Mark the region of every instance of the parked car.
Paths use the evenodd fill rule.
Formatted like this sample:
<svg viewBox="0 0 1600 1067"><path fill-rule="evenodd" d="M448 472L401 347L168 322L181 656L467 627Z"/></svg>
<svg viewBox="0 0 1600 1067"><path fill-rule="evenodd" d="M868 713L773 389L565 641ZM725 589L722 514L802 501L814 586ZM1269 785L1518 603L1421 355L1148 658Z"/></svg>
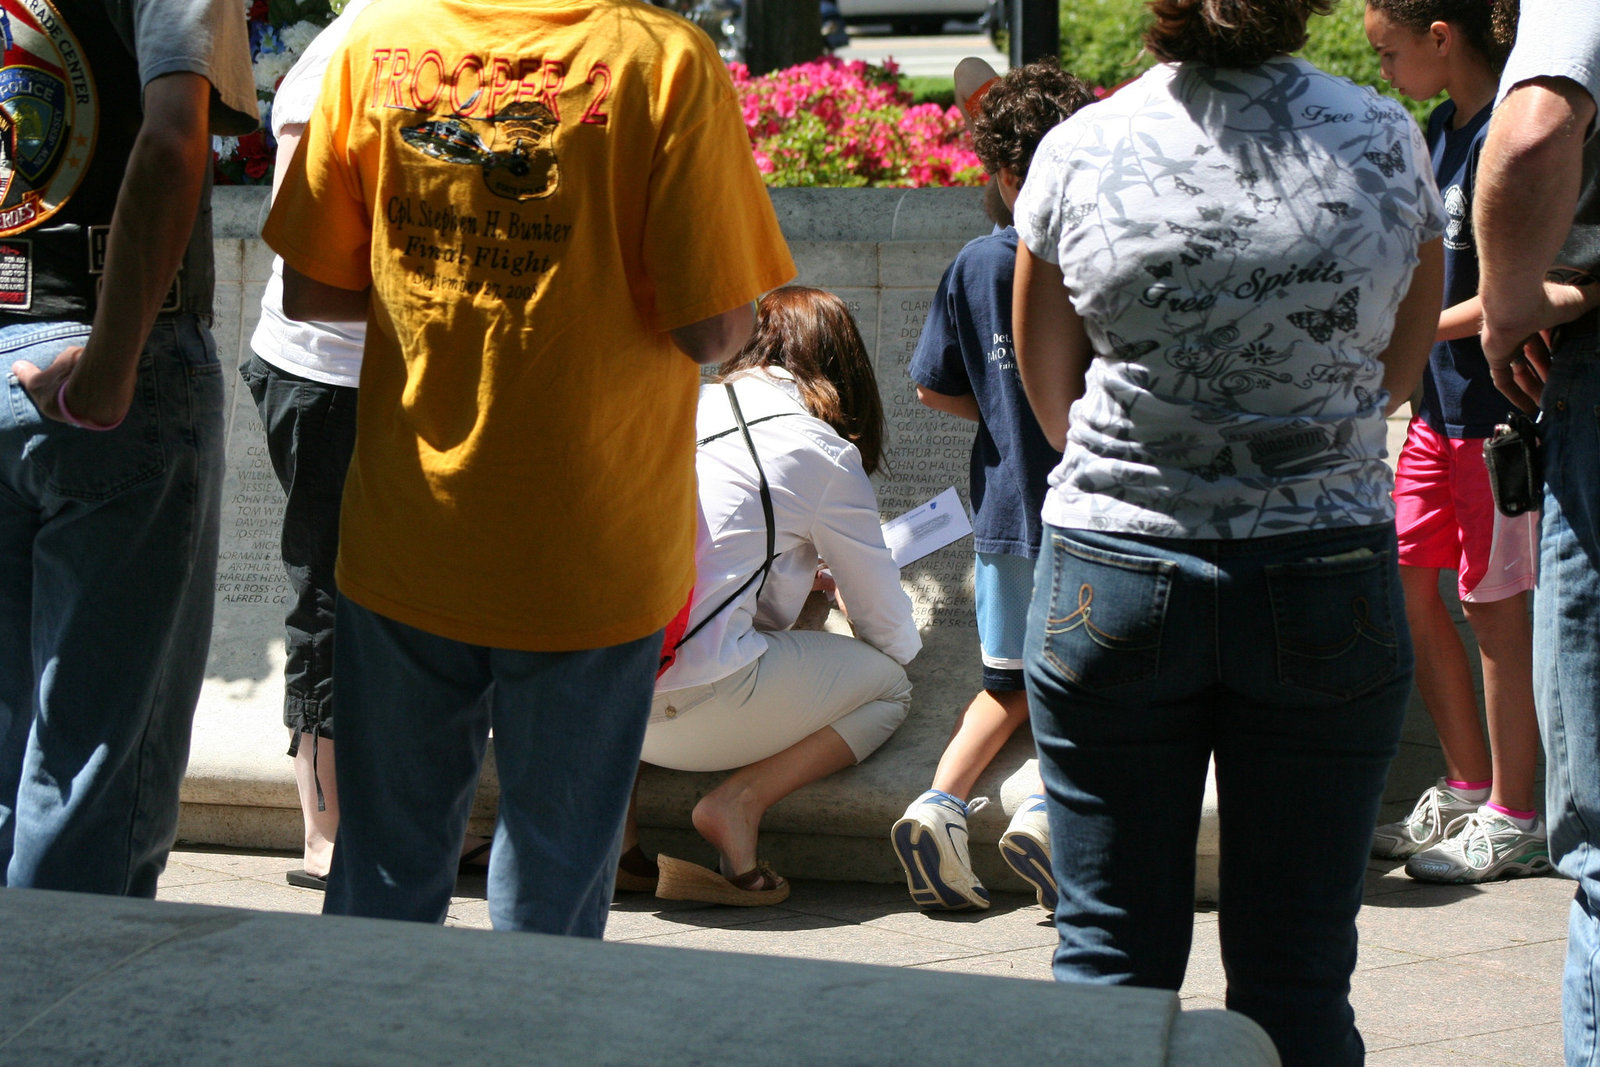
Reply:
<svg viewBox="0 0 1600 1067"><path fill-rule="evenodd" d="M895 33L908 35L935 34L942 32L945 23L950 20L973 21L983 19L988 13L991 0L837 0L840 11L845 23L888 23Z"/></svg>
<svg viewBox="0 0 1600 1067"><path fill-rule="evenodd" d="M744 14L740 0L651 0L655 5L676 11L701 27L712 39L725 62L743 62L747 37ZM845 47L849 40L835 0L819 0L824 51Z"/></svg>

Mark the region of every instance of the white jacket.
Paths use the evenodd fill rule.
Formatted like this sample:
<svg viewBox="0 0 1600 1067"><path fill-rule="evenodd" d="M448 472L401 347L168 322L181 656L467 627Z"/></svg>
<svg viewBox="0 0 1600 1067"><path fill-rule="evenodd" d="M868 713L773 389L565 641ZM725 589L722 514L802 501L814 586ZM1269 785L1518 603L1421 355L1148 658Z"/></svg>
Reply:
<svg viewBox="0 0 1600 1067"><path fill-rule="evenodd" d="M818 562L825 560L837 583L858 636L903 665L922 648L908 598L882 536L876 497L857 450L825 422L809 415L790 376L781 367L736 378L735 389L768 482L774 511L776 556L758 601L755 582L679 649L675 663L656 683L660 692L716 682L746 666L767 650L761 630L782 630L792 626L812 588ZM701 387L697 420L697 440L732 429L698 448L699 516L696 550L697 578L687 630L693 629L761 566L766 552L766 530L756 469L721 384Z"/></svg>

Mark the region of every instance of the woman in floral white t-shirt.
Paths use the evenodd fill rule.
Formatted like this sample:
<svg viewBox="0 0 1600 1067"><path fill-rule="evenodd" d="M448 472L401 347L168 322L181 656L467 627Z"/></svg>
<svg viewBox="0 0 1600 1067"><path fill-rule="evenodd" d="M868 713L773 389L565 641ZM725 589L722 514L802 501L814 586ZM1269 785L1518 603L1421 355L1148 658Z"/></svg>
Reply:
<svg viewBox="0 0 1600 1067"><path fill-rule="evenodd" d="M1048 496L1025 665L1060 883L1058 979L1179 988L1191 938L1195 843L1208 760L1215 756L1221 814L1221 937L1231 1007L1255 1018L1273 1038L1286 1062L1359 1063L1363 1050L1347 998L1366 855L1411 682L1412 658L1396 569L1390 470L1384 461L1386 409L1408 396L1423 372L1439 300L1442 209L1420 132L1400 107L1287 54L1305 43L1307 17L1330 9L1331 0L1157 0L1146 47L1167 62L1056 128L1041 145L1015 211L1021 242L1016 280L1015 336L1026 390L1047 437L1065 447Z"/></svg>

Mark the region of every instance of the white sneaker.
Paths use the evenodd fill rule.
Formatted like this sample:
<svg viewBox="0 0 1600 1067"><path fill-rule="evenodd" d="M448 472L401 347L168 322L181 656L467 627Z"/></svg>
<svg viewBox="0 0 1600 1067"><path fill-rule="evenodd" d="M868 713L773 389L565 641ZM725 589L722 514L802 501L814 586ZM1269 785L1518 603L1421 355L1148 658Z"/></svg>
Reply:
<svg viewBox="0 0 1600 1067"><path fill-rule="evenodd" d="M1457 819L1478 810L1480 803L1464 799L1448 786L1444 778L1440 778L1435 785L1424 792L1407 818L1399 822L1381 825L1374 831L1371 853L1376 858L1403 859L1434 846L1445 839L1447 827Z"/></svg>
<svg viewBox="0 0 1600 1067"><path fill-rule="evenodd" d="M988 805L987 798L975 798L966 804L948 793L930 789L916 799L892 828L891 841L907 877L908 888L913 901L924 910L987 909L990 905L989 895L972 870L968 850L967 816Z"/></svg>
<svg viewBox="0 0 1600 1067"><path fill-rule="evenodd" d="M1448 836L1443 842L1413 856L1404 868L1410 877L1423 881L1463 884L1542 874L1551 871L1545 825L1542 818L1532 830L1524 830L1504 814L1485 807L1459 818L1450 825Z"/></svg>
<svg viewBox="0 0 1600 1067"><path fill-rule="evenodd" d="M1033 793L1020 805L998 844L1002 857L1011 869L1034 887L1039 905L1054 914L1058 893L1051 865L1051 849L1045 796Z"/></svg>

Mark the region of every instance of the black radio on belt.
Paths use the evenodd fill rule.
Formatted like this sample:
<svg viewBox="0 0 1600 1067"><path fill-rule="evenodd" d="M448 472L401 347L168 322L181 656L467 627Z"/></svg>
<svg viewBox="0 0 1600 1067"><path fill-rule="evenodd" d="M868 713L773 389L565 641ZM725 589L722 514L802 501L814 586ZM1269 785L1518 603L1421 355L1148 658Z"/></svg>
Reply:
<svg viewBox="0 0 1600 1067"><path fill-rule="evenodd" d="M1484 441L1483 452L1493 498L1497 509L1504 515L1512 517L1541 509L1544 489L1542 444L1537 422L1518 411L1511 411L1505 422L1496 426L1494 435Z"/></svg>

